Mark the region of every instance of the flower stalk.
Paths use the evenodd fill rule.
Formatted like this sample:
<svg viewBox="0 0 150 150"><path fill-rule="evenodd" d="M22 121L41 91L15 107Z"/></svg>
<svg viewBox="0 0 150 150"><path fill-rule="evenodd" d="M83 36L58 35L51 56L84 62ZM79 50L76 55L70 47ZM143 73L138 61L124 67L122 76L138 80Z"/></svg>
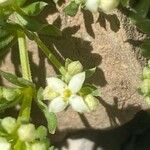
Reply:
<svg viewBox="0 0 150 150"><path fill-rule="evenodd" d="M26 37L24 33L25 32L19 31L18 32L18 41L20 57L21 66L22 70L22 74L23 78L27 80L32 81L31 73L30 68L28 53L27 48L26 41ZM18 122L21 122L23 120L28 122L30 118L31 105L32 101L32 89L30 88L28 88L24 90L24 95L26 95L23 99L22 105L21 108L18 119Z"/></svg>

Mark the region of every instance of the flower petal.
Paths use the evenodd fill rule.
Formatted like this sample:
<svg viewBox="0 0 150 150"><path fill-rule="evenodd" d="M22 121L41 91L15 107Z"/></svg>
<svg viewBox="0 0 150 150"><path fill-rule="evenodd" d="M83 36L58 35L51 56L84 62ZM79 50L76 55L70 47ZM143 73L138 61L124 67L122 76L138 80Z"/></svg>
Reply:
<svg viewBox="0 0 150 150"><path fill-rule="evenodd" d="M74 75L70 81L68 86L69 88L72 92L73 93L75 94L76 93L79 91L81 90L79 89L81 89L83 84L85 80L85 72L84 72Z"/></svg>
<svg viewBox="0 0 150 150"><path fill-rule="evenodd" d="M81 113L89 111L89 110L84 101L82 97L77 95L74 95L69 98L69 102L73 109L76 111Z"/></svg>
<svg viewBox="0 0 150 150"><path fill-rule="evenodd" d="M47 83L50 88L54 91L60 93L62 93L64 89L65 89L67 85L61 80L55 77L49 77L51 78L47 78Z"/></svg>
<svg viewBox="0 0 150 150"><path fill-rule="evenodd" d="M51 112L55 112L56 113L64 110L68 104L66 103L62 97L58 97L54 99L49 103L49 111Z"/></svg>

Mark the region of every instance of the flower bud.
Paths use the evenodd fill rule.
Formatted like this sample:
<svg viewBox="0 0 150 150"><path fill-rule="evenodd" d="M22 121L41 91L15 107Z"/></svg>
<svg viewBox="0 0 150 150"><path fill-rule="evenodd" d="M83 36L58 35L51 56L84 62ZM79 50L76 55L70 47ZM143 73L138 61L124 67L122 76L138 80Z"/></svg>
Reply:
<svg viewBox="0 0 150 150"><path fill-rule="evenodd" d="M54 91L48 86L44 89L43 94L44 101L45 100L52 100L58 96L58 95L59 94Z"/></svg>
<svg viewBox="0 0 150 150"><path fill-rule="evenodd" d="M143 72L143 78L146 79L150 79L150 68L146 67L144 67Z"/></svg>
<svg viewBox="0 0 150 150"><path fill-rule="evenodd" d="M150 79L147 79L143 80L143 81L140 87L141 88L141 92L146 96L150 94Z"/></svg>
<svg viewBox="0 0 150 150"><path fill-rule="evenodd" d="M32 124L24 124L26 125L21 125L19 129L18 130L18 135L20 140L23 141L27 142L31 142L35 140L36 133L35 126Z"/></svg>
<svg viewBox="0 0 150 150"><path fill-rule="evenodd" d="M148 97L145 97L145 101L150 105L150 97L146 96Z"/></svg>
<svg viewBox="0 0 150 150"><path fill-rule="evenodd" d="M88 10L92 12L97 12L98 10L99 5L100 1L101 0L86 0L86 1L85 5Z"/></svg>
<svg viewBox="0 0 150 150"><path fill-rule="evenodd" d="M0 137L0 150L11 150L11 144L4 138Z"/></svg>
<svg viewBox="0 0 150 150"><path fill-rule="evenodd" d="M14 98L17 98L21 93L22 92L18 89L10 88L3 88L3 98L7 99L5 100L12 101L16 99Z"/></svg>
<svg viewBox="0 0 150 150"><path fill-rule="evenodd" d="M78 61L73 61L73 62L69 64L67 69L69 74L72 75L78 74L79 73L83 71L83 67L82 64Z"/></svg>
<svg viewBox="0 0 150 150"><path fill-rule="evenodd" d="M11 117L7 117L3 119L2 119L1 123L2 127L6 130L4 131L8 131L6 132L10 134L12 133L13 133L13 132L16 128L17 124L16 123L16 119Z"/></svg>
<svg viewBox="0 0 150 150"><path fill-rule="evenodd" d="M0 6L4 7L8 5L12 4L13 0L0 0Z"/></svg>
<svg viewBox="0 0 150 150"><path fill-rule="evenodd" d="M85 97L85 101L88 107L91 111L95 110L99 103L98 99L93 96L90 94Z"/></svg>
<svg viewBox="0 0 150 150"><path fill-rule="evenodd" d="M41 139L42 140L46 138L47 134L47 128L44 126L39 126L36 131L36 138Z"/></svg>
<svg viewBox="0 0 150 150"><path fill-rule="evenodd" d="M99 7L103 12L108 13L112 11L114 9L119 5L119 0L100 0L100 4Z"/></svg>
<svg viewBox="0 0 150 150"><path fill-rule="evenodd" d="M47 150L46 145L45 143L41 143L40 142L32 144L31 149L32 150Z"/></svg>

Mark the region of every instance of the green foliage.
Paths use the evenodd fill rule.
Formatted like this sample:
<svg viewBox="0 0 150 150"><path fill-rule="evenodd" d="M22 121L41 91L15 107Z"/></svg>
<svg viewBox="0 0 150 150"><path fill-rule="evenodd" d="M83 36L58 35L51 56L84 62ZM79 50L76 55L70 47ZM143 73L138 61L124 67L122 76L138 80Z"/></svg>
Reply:
<svg viewBox="0 0 150 150"><path fill-rule="evenodd" d="M65 13L70 16L75 16L79 8L79 4L78 3L77 5L75 1L71 1L69 4L64 10Z"/></svg>
<svg viewBox="0 0 150 150"><path fill-rule="evenodd" d="M49 5L47 3L43 2L35 2L22 8L23 12L29 16L36 16L40 14L45 7L45 6Z"/></svg>
<svg viewBox="0 0 150 150"><path fill-rule="evenodd" d="M57 126L57 119L56 115L52 112L49 112L49 111L46 104L43 103L43 90L41 87L38 91L37 96L37 103L39 107L42 111L47 121L48 125L49 132L52 134L54 134Z"/></svg>

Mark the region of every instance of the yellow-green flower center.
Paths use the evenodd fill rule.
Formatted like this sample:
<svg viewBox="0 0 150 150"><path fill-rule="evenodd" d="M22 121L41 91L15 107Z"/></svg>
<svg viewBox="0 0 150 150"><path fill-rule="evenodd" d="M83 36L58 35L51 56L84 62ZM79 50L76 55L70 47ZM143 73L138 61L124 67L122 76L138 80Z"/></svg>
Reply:
<svg viewBox="0 0 150 150"><path fill-rule="evenodd" d="M63 96L65 99L70 97L72 94L72 93L70 89L66 89L65 91L64 89Z"/></svg>

